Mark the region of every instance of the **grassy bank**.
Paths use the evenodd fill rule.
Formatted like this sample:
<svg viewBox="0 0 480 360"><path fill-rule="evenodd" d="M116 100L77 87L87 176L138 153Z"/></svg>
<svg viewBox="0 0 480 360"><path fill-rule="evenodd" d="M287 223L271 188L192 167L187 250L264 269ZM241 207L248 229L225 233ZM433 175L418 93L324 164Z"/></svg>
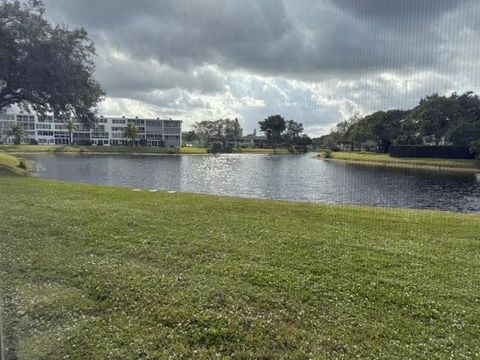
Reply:
<svg viewBox="0 0 480 360"><path fill-rule="evenodd" d="M4 174L6 173L22 175L27 173L29 169L30 165L24 160L20 158L13 156L9 154L0 152L0 174Z"/></svg>
<svg viewBox="0 0 480 360"><path fill-rule="evenodd" d="M274 149L270 148L242 148L237 152L242 153L247 153L266 154L290 154L289 150L286 148L278 148Z"/></svg>
<svg viewBox="0 0 480 360"><path fill-rule="evenodd" d="M444 159L420 158L395 158L391 157L387 154L383 154L367 152L332 152L332 160L339 160L347 162L373 164L386 166L409 167L420 167L468 170L474 171L476 170L480 171L480 160ZM320 154L319 157L324 158L324 154Z"/></svg>
<svg viewBox="0 0 480 360"><path fill-rule="evenodd" d="M138 147L116 146L68 146L46 145L0 145L0 152L6 152L19 154L28 153L114 153L127 154L131 153L148 154L207 154L207 149L203 147L183 147L180 149L176 148L154 147ZM243 148L235 152L242 153L273 154L289 154L288 149L284 148L271 149L261 148Z"/></svg>
<svg viewBox="0 0 480 360"><path fill-rule="evenodd" d="M0 292L3 298L6 341L9 357L16 351L24 359L69 359L204 358L222 357L243 358L474 358L479 356L480 294L480 216L435 212L328 206L183 194L136 192L125 189L57 182L30 177L0 176Z"/></svg>
<svg viewBox="0 0 480 360"><path fill-rule="evenodd" d="M206 154L206 148L186 147L180 149L176 148L156 147L139 147L117 146L67 146L45 145L0 145L0 152L5 152L21 154L24 153L123 153L130 154L128 153L163 154L176 154L180 153L185 154Z"/></svg>

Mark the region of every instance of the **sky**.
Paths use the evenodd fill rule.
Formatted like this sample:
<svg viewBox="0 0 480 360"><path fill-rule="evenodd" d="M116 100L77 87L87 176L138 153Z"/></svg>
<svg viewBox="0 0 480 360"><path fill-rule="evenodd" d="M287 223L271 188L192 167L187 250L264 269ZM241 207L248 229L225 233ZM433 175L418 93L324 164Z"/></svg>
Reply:
<svg viewBox="0 0 480 360"><path fill-rule="evenodd" d="M198 121L238 117L246 134L258 127L258 122L270 115L277 114L302 123L310 137L327 133L336 123L357 113L363 115L379 110L412 108L425 95L434 93L447 94L472 90L480 93L480 1L473 0L164 0L45 0L47 18L56 23L64 23L71 27L84 27L97 47L96 77L108 95L99 108L103 115L173 118L183 120L185 130Z"/></svg>

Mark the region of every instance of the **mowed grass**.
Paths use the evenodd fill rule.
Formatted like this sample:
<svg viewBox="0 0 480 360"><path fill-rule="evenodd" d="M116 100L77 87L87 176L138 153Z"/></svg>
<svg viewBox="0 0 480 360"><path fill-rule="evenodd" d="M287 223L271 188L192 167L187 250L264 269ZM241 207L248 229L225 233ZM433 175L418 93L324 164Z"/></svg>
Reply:
<svg viewBox="0 0 480 360"><path fill-rule="evenodd" d="M418 158L397 158L391 157L387 154L383 154L368 152L332 152L332 158L335 159L355 162L376 163L384 165L390 165L425 166L447 168L480 169L480 160L448 159Z"/></svg>
<svg viewBox="0 0 480 360"><path fill-rule="evenodd" d="M237 151L240 153L246 153L267 154L290 154L289 150L287 148L281 147L279 148L274 148L276 149L270 148L241 148Z"/></svg>
<svg viewBox="0 0 480 360"><path fill-rule="evenodd" d="M9 154L0 152L0 174L10 173L11 174L16 174L21 175L26 174L30 166L26 161L16 157ZM21 168L22 164L25 166L25 169Z"/></svg>
<svg viewBox="0 0 480 360"><path fill-rule="evenodd" d="M439 359L480 357L480 215L474 214L331 206L184 194L137 192L126 189L57 182L30 177L1 176L0 181L0 289L4 304L4 331L6 336L7 358L42 359L142 359L215 358L256 359L407 358Z"/></svg>

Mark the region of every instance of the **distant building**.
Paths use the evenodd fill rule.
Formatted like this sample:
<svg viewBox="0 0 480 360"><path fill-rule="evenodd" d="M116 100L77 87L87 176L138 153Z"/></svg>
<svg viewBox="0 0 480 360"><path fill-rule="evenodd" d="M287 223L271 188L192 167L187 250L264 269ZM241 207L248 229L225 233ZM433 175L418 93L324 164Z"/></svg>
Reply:
<svg viewBox="0 0 480 360"><path fill-rule="evenodd" d="M73 132L73 143L83 145L89 144L105 146L118 145L127 145L129 140L124 137L125 128L128 123L132 123L138 128L138 136L134 144L138 146L153 146L180 147L182 142L181 136L182 126L182 121L178 120L149 119L118 117L106 117L100 116L95 121L95 125L91 130L80 123L76 123L78 130ZM23 142L50 145L70 145L70 136L65 123L50 116L44 116L32 114L10 114L3 112L0 116L0 144L13 144L13 138L9 137L8 133L13 124L19 124L25 131L26 138Z"/></svg>

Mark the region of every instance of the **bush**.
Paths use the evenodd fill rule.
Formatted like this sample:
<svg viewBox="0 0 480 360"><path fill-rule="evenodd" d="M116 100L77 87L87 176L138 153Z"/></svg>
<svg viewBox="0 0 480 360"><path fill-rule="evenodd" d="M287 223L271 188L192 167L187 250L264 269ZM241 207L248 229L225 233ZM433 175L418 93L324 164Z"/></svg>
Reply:
<svg viewBox="0 0 480 360"><path fill-rule="evenodd" d="M221 153L223 151L223 147L221 143L217 142L216 142L212 144L207 148L207 152L212 154Z"/></svg>
<svg viewBox="0 0 480 360"><path fill-rule="evenodd" d="M23 158L18 158L19 162L18 167L25 170L27 169L27 163L25 159Z"/></svg>
<svg viewBox="0 0 480 360"><path fill-rule="evenodd" d="M399 157L422 158L436 158L459 159L473 159L475 155L468 146L427 146L405 145L396 145L391 147L389 153L391 157Z"/></svg>
<svg viewBox="0 0 480 360"><path fill-rule="evenodd" d="M29 142L30 145L37 145L40 143L35 139L30 139Z"/></svg>
<svg viewBox="0 0 480 360"><path fill-rule="evenodd" d="M328 148L324 150L323 155L324 153L324 158L328 159L332 158L332 150Z"/></svg>

